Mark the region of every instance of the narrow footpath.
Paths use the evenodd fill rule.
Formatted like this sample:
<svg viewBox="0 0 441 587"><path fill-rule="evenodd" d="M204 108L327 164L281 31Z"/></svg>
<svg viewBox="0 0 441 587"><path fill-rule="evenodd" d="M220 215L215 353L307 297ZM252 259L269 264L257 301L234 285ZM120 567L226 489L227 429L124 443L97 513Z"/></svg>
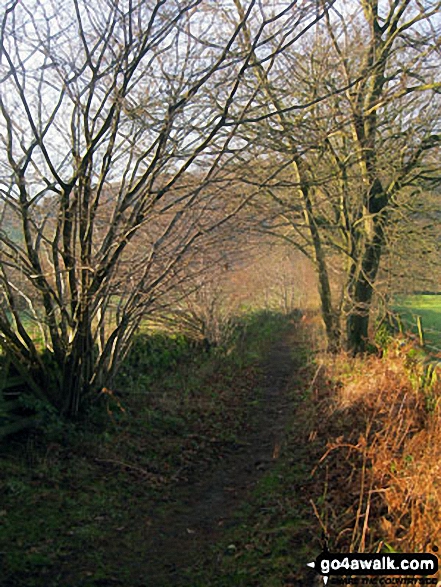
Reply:
<svg viewBox="0 0 441 587"><path fill-rule="evenodd" d="M132 563L131 576L136 576L139 568L139 584L148 587L164 587L181 586L191 587L195 585L191 569L197 569L199 562L208 558L211 572L215 574L216 559L210 560L210 552L233 527L246 523L244 507L252 498L253 491L262 479L276 464L286 441L289 424L293 422L298 398L293 388L298 380L297 371L301 366L295 352L292 335L275 342L270 349L263 367L264 378L257 395L261 398L253 407L250 414L250 430L238 440L236 450L224 458L214 470L191 484L177 488L172 502L167 504L159 513L151 512L152 522L141 537L143 548Z"/></svg>

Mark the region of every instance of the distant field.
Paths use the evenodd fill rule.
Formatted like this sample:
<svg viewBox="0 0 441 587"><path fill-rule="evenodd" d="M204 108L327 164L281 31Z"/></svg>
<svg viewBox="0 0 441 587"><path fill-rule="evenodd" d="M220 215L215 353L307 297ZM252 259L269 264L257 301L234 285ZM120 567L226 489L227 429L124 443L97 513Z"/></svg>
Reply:
<svg viewBox="0 0 441 587"><path fill-rule="evenodd" d="M441 295L413 295L411 296L403 296L397 297L394 309L401 317L402 323L405 328L417 334L417 316L421 317L427 347L441 351Z"/></svg>

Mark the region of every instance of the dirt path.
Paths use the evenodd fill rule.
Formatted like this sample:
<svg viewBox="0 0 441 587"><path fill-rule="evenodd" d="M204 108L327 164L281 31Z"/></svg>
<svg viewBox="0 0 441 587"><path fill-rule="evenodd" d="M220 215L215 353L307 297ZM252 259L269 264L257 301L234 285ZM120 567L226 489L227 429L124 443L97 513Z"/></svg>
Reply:
<svg viewBox="0 0 441 587"><path fill-rule="evenodd" d="M226 529L242 521L237 517L238 506L246 502L247 497L265 472L277 459L287 422L292 410L292 401L287 393L288 385L294 369L291 346L286 338L275 342L269 352L264 365L264 376L260 391L261 399L252 409L250 416L251 427L238 442L236 450L224 458L219 465L204 478L177 490L172 503L167 503L160 513L152 512L152 521L142 538L144 555L141 560L133 561L133 572L137 566L142 573L139 579L141 584L151 587L189 585L185 571L197 563L203 554L221 538Z"/></svg>

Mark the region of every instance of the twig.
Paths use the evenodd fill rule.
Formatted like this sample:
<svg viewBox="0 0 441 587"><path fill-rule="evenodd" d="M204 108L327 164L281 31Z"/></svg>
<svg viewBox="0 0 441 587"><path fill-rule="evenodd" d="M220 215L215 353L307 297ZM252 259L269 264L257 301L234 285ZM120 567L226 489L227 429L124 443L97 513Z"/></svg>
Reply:
<svg viewBox="0 0 441 587"><path fill-rule="evenodd" d="M95 462L102 463L107 463L114 464L141 472L145 475L150 475L155 474L154 472L150 471L149 471L138 466L127 463L126 463L122 461L111 459L97 459L96 457Z"/></svg>
<svg viewBox="0 0 441 587"><path fill-rule="evenodd" d="M310 502L313 508L314 512L315 515L323 531L325 536L329 536L328 535L327 529L322 520L315 504L313 500L311 499L310 498Z"/></svg>

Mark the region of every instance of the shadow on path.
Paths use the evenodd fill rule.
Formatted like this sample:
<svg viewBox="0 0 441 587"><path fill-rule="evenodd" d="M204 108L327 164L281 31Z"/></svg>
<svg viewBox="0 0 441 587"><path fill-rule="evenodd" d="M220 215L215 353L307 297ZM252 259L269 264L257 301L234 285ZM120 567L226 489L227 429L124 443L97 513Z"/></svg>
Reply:
<svg viewBox="0 0 441 587"><path fill-rule="evenodd" d="M189 585L185 578L185 570L195 564L222 536L226 529L240 522L236 514L239 506L246 502L247 497L278 456L288 420L294 408L287 392L296 365L292 357L292 346L286 336L272 344L263 366L264 378L256 395L261 399L252 408L250 414L250 427L238 441L234 452L228 455L206 476L188 485L177 488L173 503L167 505L159 517L152 512L152 523L143 536L144 553L139 561L140 584L150 587Z"/></svg>

